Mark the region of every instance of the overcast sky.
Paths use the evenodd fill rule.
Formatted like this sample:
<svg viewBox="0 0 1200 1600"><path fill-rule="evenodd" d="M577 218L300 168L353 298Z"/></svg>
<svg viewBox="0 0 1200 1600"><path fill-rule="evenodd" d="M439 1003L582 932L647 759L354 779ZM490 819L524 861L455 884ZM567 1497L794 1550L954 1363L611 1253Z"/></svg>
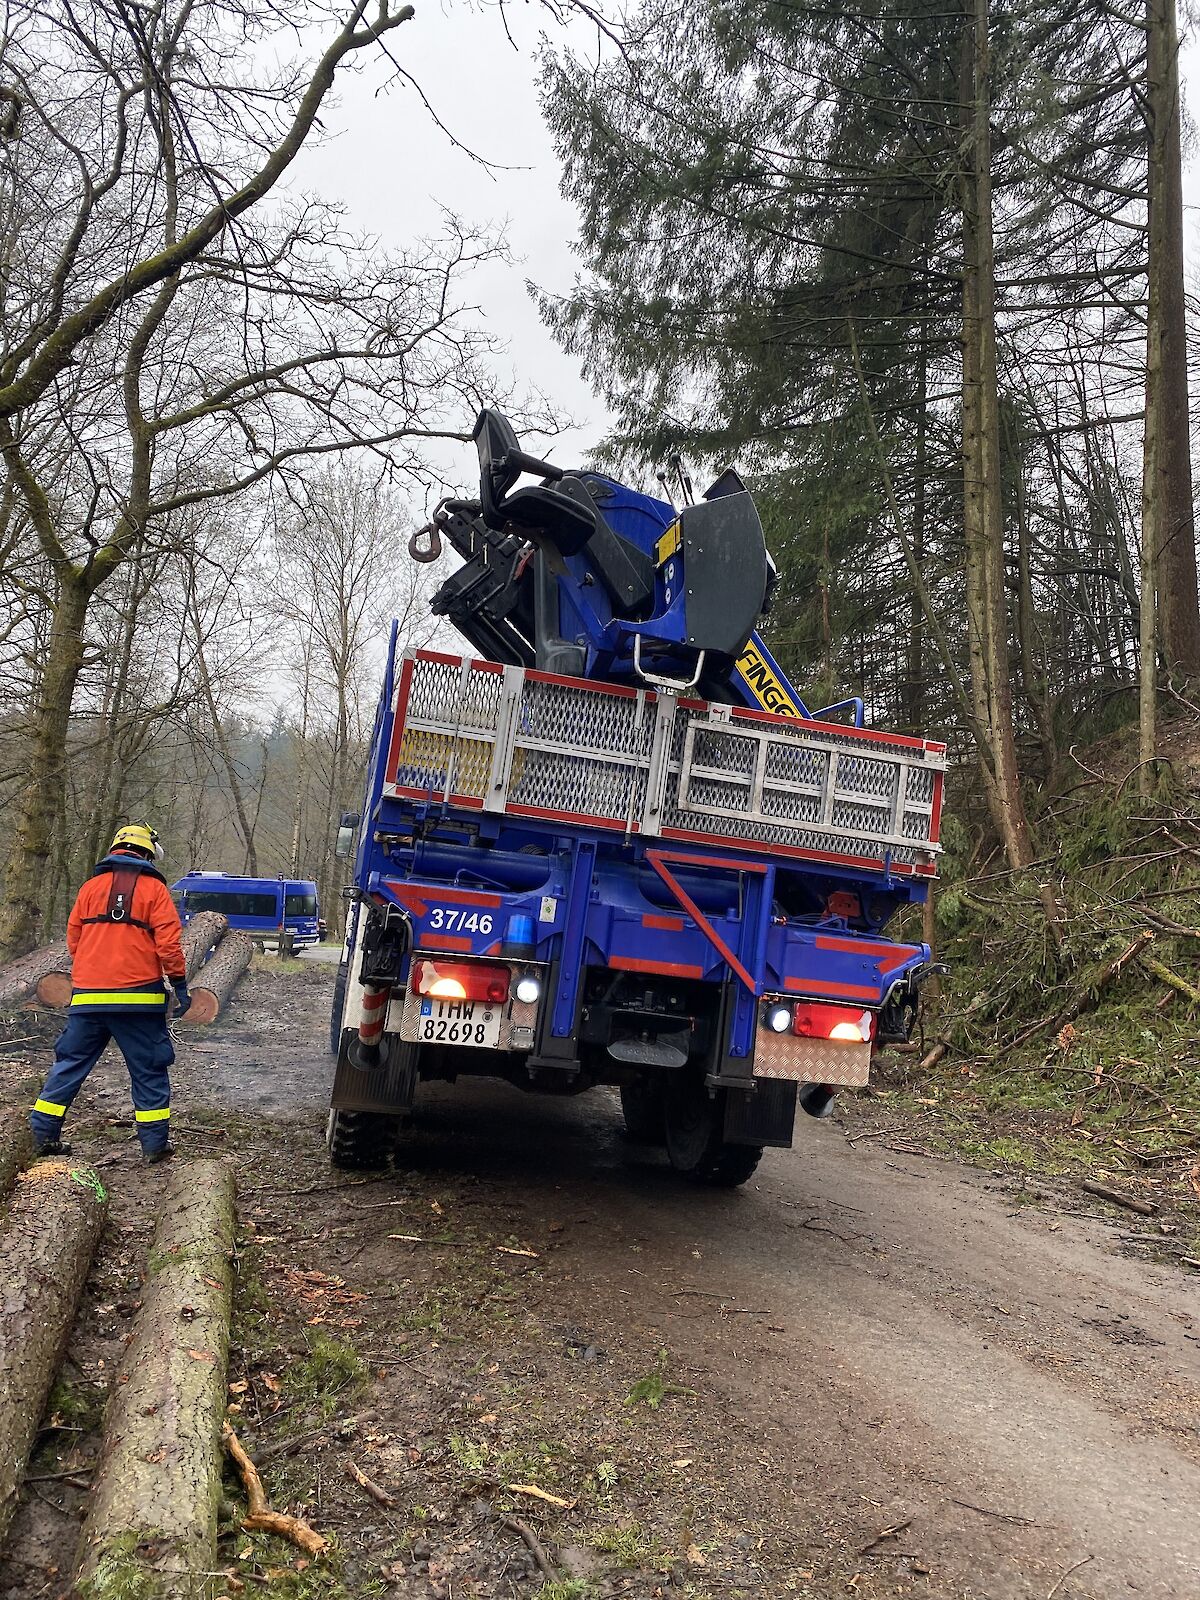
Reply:
<svg viewBox="0 0 1200 1600"><path fill-rule="evenodd" d="M409 247L416 236L439 229L439 202L474 224L505 222L514 264L490 266L475 276L475 294L490 326L509 346L509 369L518 382L537 385L576 423L552 449L560 462L578 461L605 431L607 411L545 329L525 288L526 277L553 291L569 288L578 264L570 245L576 229L575 212L559 195L557 161L538 108L536 54L541 33L584 52L595 49L595 30L580 18L564 31L537 0L505 8L516 49L507 40L498 10L416 0L417 16L390 37L396 56L418 82L455 138L506 170L490 173L454 147L436 127L410 87L394 85L379 92L387 76L378 62L362 73L340 75L340 104L323 119L332 136L320 150L305 155L296 181L346 205L351 225L377 235L385 246ZM1185 176L1186 236L1190 269L1197 260L1200 189L1194 169ZM1200 50L1190 42L1184 52L1185 101L1197 102L1185 85L1200 83Z"/></svg>

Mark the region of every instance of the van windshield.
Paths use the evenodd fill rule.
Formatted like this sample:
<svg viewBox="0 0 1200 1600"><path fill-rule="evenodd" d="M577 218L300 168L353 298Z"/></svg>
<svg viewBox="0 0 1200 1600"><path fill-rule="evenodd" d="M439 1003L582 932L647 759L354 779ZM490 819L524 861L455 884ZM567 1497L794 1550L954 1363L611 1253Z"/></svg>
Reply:
<svg viewBox="0 0 1200 1600"><path fill-rule="evenodd" d="M285 899L285 917L317 917L317 896L312 893L295 893L289 892Z"/></svg>
<svg viewBox="0 0 1200 1600"><path fill-rule="evenodd" d="M186 895L186 905L189 912L212 911L222 913L228 916L241 916L274 919L278 916L278 901L275 894L209 890L187 890Z"/></svg>

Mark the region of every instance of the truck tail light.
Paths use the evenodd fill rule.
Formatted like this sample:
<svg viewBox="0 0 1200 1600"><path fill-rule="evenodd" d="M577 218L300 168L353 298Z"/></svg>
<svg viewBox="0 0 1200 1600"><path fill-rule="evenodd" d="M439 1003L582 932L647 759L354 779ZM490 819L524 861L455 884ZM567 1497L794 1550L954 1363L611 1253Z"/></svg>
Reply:
<svg viewBox="0 0 1200 1600"><path fill-rule="evenodd" d="M413 962L410 982L413 993L438 999L476 1001L500 1004L508 1000L511 975L509 967L448 960L418 959Z"/></svg>
<svg viewBox="0 0 1200 1600"><path fill-rule="evenodd" d="M875 1016L871 1011L840 1006L806 1003L797 1003L792 1024L792 1034L803 1037L827 1039L833 1041L860 1043L869 1042L874 1036Z"/></svg>

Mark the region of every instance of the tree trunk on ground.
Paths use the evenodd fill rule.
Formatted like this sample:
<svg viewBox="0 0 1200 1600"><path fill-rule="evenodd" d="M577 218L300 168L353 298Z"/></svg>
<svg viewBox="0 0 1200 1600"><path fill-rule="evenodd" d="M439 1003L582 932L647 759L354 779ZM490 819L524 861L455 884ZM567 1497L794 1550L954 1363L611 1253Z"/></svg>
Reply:
<svg viewBox="0 0 1200 1600"><path fill-rule="evenodd" d="M175 1169L162 1202L148 1263L142 1307L110 1392L102 1446L81 1542L77 1582L81 1595L116 1593L119 1578L140 1596L192 1600L208 1593L209 1575L215 1568L231 1304L235 1188L231 1167L217 1161L194 1161Z"/></svg>
<svg viewBox="0 0 1200 1600"><path fill-rule="evenodd" d="M231 931L222 938L212 957L200 970L192 990L193 1004L189 1011L179 1019L181 1024L206 1024L214 1021L228 999L237 981L250 963L255 947L248 935L239 931Z"/></svg>
<svg viewBox="0 0 1200 1600"><path fill-rule="evenodd" d="M0 1543L17 1507L20 1481L65 1347L105 1216L107 1196L90 1168L73 1168L68 1161L42 1161L20 1176L0 1236L0 1282L4 1285L0 1337Z"/></svg>
<svg viewBox="0 0 1200 1600"><path fill-rule="evenodd" d="M32 1153L32 1138L27 1116L23 1110L9 1109L0 1122L0 1206L2 1206L20 1171L30 1160Z"/></svg>
<svg viewBox="0 0 1200 1600"><path fill-rule="evenodd" d="M70 957L65 941L35 950L8 963L0 969L0 1008L15 1006L34 995L40 979L50 973L70 972Z"/></svg>
<svg viewBox="0 0 1200 1600"><path fill-rule="evenodd" d="M47 657L33 717L33 732L27 759L24 784L13 809L9 855L5 870L0 919L0 962L35 948L44 910L42 896L47 882L55 819L62 784L70 709L84 653L84 624L94 585L77 572L65 571L59 576L60 587L50 635Z"/></svg>
<svg viewBox="0 0 1200 1600"><path fill-rule="evenodd" d="M1147 411L1155 410L1156 458L1153 463L1161 649L1166 665L1190 676L1200 675L1200 624L1191 465L1183 237L1179 55L1176 0L1147 0L1147 114L1149 125L1149 237L1152 316L1148 314L1148 338L1159 343L1157 363L1147 374Z"/></svg>
<svg viewBox="0 0 1200 1600"><path fill-rule="evenodd" d="M189 983L200 970L209 951L227 934L229 926L227 916L218 912L201 912L193 917L183 931L182 944L186 962L186 973Z"/></svg>

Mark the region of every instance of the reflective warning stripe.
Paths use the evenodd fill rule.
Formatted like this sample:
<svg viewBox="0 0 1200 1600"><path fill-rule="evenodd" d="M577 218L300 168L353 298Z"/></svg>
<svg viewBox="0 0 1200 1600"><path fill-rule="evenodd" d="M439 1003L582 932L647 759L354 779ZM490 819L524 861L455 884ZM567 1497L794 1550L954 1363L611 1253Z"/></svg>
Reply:
<svg viewBox="0 0 1200 1600"><path fill-rule="evenodd" d="M170 1115L169 1108L154 1110L135 1110L135 1119L139 1122L152 1122L169 1119Z"/></svg>
<svg viewBox="0 0 1200 1600"><path fill-rule="evenodd" d="M39 1098L32 1109L36 1112L56 1117L64 1117L67 1109L65 1105L56 1104Z"/></svg>
<svg viewBox="0 0 1200 1600"><path fill-rule="evenodd" d="M151 992L115 991L113 992L76 992L72 998L71 1005L157 1005L166 1007L166 996L164 991Z"/></svg>

